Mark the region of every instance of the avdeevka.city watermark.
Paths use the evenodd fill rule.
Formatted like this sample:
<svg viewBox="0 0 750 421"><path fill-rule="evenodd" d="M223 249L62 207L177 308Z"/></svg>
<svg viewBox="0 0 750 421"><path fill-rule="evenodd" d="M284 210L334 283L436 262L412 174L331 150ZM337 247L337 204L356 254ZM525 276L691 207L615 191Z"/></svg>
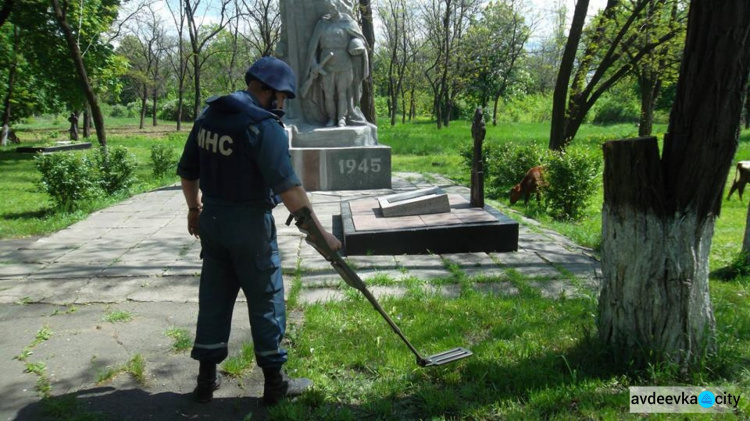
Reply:
<svg viewBox="0 0 750 421"><path fill-rule="evenodd" d="M722 413L735 411L742 397L739 393L728 391L720 388L702 387L630 387L630 413Z"/></svg>

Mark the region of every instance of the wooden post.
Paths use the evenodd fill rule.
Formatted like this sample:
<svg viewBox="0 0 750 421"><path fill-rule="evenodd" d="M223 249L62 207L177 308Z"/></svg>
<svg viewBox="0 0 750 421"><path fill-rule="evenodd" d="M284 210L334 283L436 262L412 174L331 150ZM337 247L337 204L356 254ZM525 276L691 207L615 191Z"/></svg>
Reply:
<svg viewBox="0 0 750 421"><path fill-rule="evenodd" d="M471 196L470 203L472 207L484 208L484 184L482 148L482 144L486 133L486 129L481 106L476 108L471 130L474 141L474 151L472 164L471 183Z"/></svg>

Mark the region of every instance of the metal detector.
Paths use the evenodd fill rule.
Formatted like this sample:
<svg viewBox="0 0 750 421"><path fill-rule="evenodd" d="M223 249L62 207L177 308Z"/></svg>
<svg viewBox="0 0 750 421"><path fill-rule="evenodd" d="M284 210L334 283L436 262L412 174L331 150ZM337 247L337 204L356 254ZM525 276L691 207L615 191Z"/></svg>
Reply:
<svg viewBox="0 0 750 421"><path fill-rule="evenodd" d="M409 341L380 305L361 279L342 258L339 253L330 249L324 239L322 234L313 220L311 209L304 207L292 213L286 221L286 225L290 225L293 219L296 220L295 224L306 236L306 242L315 248L334 268L348 285L360 291L387 322L393 330L403 341L416 357L418 365L422 367L437 366L453 362L471 356L472 352L467 349L459 347L432 355L424 358Z"/></svg>

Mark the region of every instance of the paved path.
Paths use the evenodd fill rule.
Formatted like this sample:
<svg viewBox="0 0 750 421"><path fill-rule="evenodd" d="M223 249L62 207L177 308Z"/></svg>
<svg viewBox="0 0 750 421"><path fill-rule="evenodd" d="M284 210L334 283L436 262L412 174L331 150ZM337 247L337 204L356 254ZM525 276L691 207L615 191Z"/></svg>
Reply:
<svg viewBox="0 0 750 421"><path fill-rule="evenodd" d="M164 333L172 328L194 331L200 263L200 243L187 234L184 199L178 187L169 187L131 198L52 235L37 239L0 242L0 327L4 337L0 344L0 394L0 419L39 419L41 409L35 388L38 378L48 378L53 395L78 396L79 411L101 411L116 419L173 419L217 417L241 420L248 412L262 419L265 413L255 397L261 395L261 373L256 369L240 379L228 381L217 393L217 404L195 405L186 396L194 386L195 364L186 354L171 351L173 340ZM588 250L555 233L527 223L520 226L518 253L472 253L408 256L353 256L348 259L365 281L374 279L373 294L400 295L399 282L411 277L424 280L468 277L476 288L502 294L518 293L506 276L513 270L531 279L530 285L550 297L578 293L582 286L596 288L600 266ZM286 286L299 274L303 286L299 298L302 303L340 298L343 283L322 257L305 244L297 229L282 225L288 215L282 206L274 210ZM392 190L311 193L311 200L320 220L330 229L333 214L338 214L341 201L433 186L468 196L469 190L438 177L400 172L394 176ZM128 375L119 375L114 381L98 384L96 379L103 370L124 365L137 354L147 361L147 382L145 388ZM245 306L238 302L230 348L236 350L250 337ZM112 323L103 319L116 310L135 316L129 323ZM45 363L42 375L23 371L30 363ZM441 292L448 296L458 293L458 284L441 286ZM48 340L36 340L45 329L53 332ZM33 351L27 358L17 359L25 348ZM388 287L376 286L386 276L391 281Z"/></svg>

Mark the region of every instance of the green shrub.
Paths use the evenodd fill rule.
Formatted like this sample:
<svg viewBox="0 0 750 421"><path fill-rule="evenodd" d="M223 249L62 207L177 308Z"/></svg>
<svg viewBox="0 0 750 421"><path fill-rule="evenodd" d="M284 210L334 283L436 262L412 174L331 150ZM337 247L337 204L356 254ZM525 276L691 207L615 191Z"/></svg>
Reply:
<svg viewBox="0 0 750 421"><path fill-rule="evenodd" d="M509 189L521 181L530 168L545 164L547 149L535 143L526 143L506 142L498 145L492 142L483 142L483 168L485 180L485 189L489 197L496 198L506 198ZM464 144L460 151L465 166L470 169L473 161L473 142Z"/></svg>
<svg viewBox="0 0 750 421"><path fill-rule="evenodd" d="M546 156L547 152L546 148L534 143L527 143L521 144L513 142L507 142L491 149L488 161L490 175L488 186L491 194L496 197L506 197L510 188L519 183L527 173L530 168L544 164L546 160Z"/></svg>
<svg viewBox="0 0 750 421"><path fill-rule="evenodd" d="M156 144L151 146L151 160L153 164L153 173L155 178L161 178L170 172L174 172L174 168L176 167L176 155L174 149L168 145L162 144Z"/></svg>
<svg viewBox="0 0 750 421"><path fill-rule="evenodd" d="M611 96L600 99L595 108L593 123L598 124L633 123L639 122L640 110L638 104L626 96L624 98Z"/></svg>
<svg viewBox="0 0 750 421"><path fill-rule="evenodd" d="M41 174L41 179L38 184L39 188L51 196L56 208L69 211L75 209L81 201L96 194L97 190L97 184L93 170L94 166L87 155L70 152L63 152L45 155L38 154L35 161L36 165Z"/></svg>
<svg viewBox="0 0 750 421"><path fill-rule="evenodd" d="M157 113L158 118L169 121L177 121L178 109L178 99L173 99L160 103ZM183 99L182 110L182 116L181 121L188 122L193 120L193 102Z"/></svg>
<svg viewBox="0 0 750 421"><path fill-rule="evenodd" d="M123 117L127 118L128 117L132 117L134 116L130 115L130 111L125 105L117 104L112 106L109 114L111 118L112 117L118 118Z"/></svg>
<svg viewBox="0 0 750 421"><path fill-rule="evenodd" d="M577 220L582 216L589 200L595 192L596 186L596 181L601 169L601 158L583 147L570 146L564 152L551 152L549 156L545 178L547 185L544 196L549 215L558 220Z"/></svg>
<svg viewBox="0 0 750 421"><path fill-rule="evenodd" d="M135 156L123 147L115 147L111 148L100 148L94 155L94 162L97 170L98 182L103 191L110 195L118 191L127 191L132 184L136 181L135 172L137 164Z"/></svg>

